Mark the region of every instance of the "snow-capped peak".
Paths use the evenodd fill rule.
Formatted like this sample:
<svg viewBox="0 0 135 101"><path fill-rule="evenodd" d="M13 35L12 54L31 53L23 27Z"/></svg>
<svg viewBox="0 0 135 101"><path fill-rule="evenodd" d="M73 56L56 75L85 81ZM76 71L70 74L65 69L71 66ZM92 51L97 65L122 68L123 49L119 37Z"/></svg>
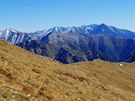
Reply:
<svg viewBox="0 0 135 101"><path fill-rule="evenodd" d="M8 29L13 32L17 32L18 31L12 28Z"/></svg>
<svg viewBox="0 0 135 101"><path fill-rule="evenodd" d="M14 33L18 31L12 28L10 28L5 30L8 34L10 32L14 32Z"/></svg>

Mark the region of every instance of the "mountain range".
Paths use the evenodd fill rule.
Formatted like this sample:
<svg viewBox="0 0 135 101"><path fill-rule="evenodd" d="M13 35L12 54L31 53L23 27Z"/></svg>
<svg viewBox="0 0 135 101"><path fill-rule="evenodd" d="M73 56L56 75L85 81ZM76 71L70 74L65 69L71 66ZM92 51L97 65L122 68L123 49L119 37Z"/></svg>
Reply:
<svg viewBox="0 0 135 101"><path fill-rule="evenodd" d="M8 43L0 39L0 101L134 101L135 99L135 62L131 63L119 63L109 62L97 60L90 62L83 62L71 64L63 64L55 60L38 55L23 49L17 46Z"/></svg>
<svg viewBox="0 0 135 101"><path fill-rule="evenodd" d="M109 26L104 24L99 25L94 24L92 25L76 27L75 26L71 27L54 27L48 30L44 30L31 33L27 33L19 31L12 29L8 29L0 32L0 38L7 41L11 43L19 46L25 49L33 52L40 55L50 57L59 61L66 64L71 63L83 61L91 61L95 59L99 59L108 61L119 62L131 62L135 61L135 32L129 31L124 29L120 29L113 26Z"/></svg>

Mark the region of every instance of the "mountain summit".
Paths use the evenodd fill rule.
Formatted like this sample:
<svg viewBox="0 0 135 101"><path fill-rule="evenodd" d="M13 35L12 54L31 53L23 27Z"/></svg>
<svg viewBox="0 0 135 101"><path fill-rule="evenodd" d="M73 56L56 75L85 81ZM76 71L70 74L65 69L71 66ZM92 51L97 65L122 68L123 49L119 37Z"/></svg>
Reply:
<svg viewBox="0 0 135 101"><path fill-rule="evenodd" d="M117 28L113 26L106 25L103 23L99 25L94 24L85 26L84 25L79 27L74 27L76 26L70 27L55 27L50 29L45 33L71 33L75 34L73 33L86 34L107 34L120 37L127 38L135 39L135 32L130 31L122 29Z"/></svg>
<svg viewBox="0 0 135 101"><path fill-rule="evenodd" d="M63 63L70 63L84 61L91 61L95 59L100 59L108 61L117 62L131 62L135 61L135 32L133 32L126 30L117 28L112 26L106 25L102 23L103 24L97 25L95 24L86 26L74 27L76 26L70 27L54 27L48 30L44 30L31 33L26 33L10 29L9 30L1 31L0 34L1 39L5 40L11 43L19 46L25 49L33 52L40 55L50 57L59 61Z"/></svg>

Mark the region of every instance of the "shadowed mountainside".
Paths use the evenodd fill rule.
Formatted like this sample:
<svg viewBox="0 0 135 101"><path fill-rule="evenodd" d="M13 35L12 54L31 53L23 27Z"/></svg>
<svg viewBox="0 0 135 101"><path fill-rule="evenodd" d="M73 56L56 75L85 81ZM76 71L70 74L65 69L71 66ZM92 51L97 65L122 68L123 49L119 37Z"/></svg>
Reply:
<svg viewBox="0 0 135 101"><path fill-rule="evenodd" d="M135 63L119 63L105 62L100 60L96 60L92 62L85 62L65 65L58 62L49 58L46 58L27 51L23 49L8 43L4 41L0 40L0 101L14 101L12 100L21 101L117 101L115 100L124 101L134 101L135 97Z"/></svg>
<svg viewBox="0 0 135 101"><path fill-rule="evenodd" d="M15 30L16 29L7 29L3 31L0 31L0 38L7 41L8 42L19 46L25 49L33 52L40 55L49 57L57 60L61 62L66 64L71 63L85 61L91 61L95 59L99 59L107 61L118 62L132 62L134 61L135 47L135 32L129 31L124 29L120 29L113 26L106 25L102 23L102 24L98 25L94 24L85 26L75 27L76 26L70 27L55 27L51 28L48 30L44 30L31 33L27 33Z"/></svg>
<svg viewBox="0 0 135 101"><path fill-rule="evenodd" d="M34 40L30 41L26 41L20 44L17 44L21 47L27 50L29 50L35 53L43 56L47 56L55 59L61 62L66 64L71 63L83 61L91 61L95 59L99 59L109 61L116 62L120 62L122 61L127 62L131 62L135 61L132 58L132 57L135 52L135 40L131 39L126 39L104 34L104 35L99 34L97 35L72 34L60 33L53 33L46 38L47 42L37 41Z"/></svg>

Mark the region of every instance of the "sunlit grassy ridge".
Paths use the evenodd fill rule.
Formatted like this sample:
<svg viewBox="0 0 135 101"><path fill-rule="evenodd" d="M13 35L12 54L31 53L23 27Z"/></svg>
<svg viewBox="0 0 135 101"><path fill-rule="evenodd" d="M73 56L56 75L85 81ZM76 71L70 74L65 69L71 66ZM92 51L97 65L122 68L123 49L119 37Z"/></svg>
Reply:
<svg viewBox="0 0 135 101"><path fill-rule="evenodd" d="M98 60L91 62L85 62L66 65L60 63L56 61L49 58L45 58L30 52L24 50L18 47L7 43L1 40L0 43L0 101L13 101L14 98L17 101L118 101L116 100L123 101L134 101L135 97L135 63L127 64L129 63L121 63L122 65L120 67L120 63L116 63L106 62Z"/></svg>

